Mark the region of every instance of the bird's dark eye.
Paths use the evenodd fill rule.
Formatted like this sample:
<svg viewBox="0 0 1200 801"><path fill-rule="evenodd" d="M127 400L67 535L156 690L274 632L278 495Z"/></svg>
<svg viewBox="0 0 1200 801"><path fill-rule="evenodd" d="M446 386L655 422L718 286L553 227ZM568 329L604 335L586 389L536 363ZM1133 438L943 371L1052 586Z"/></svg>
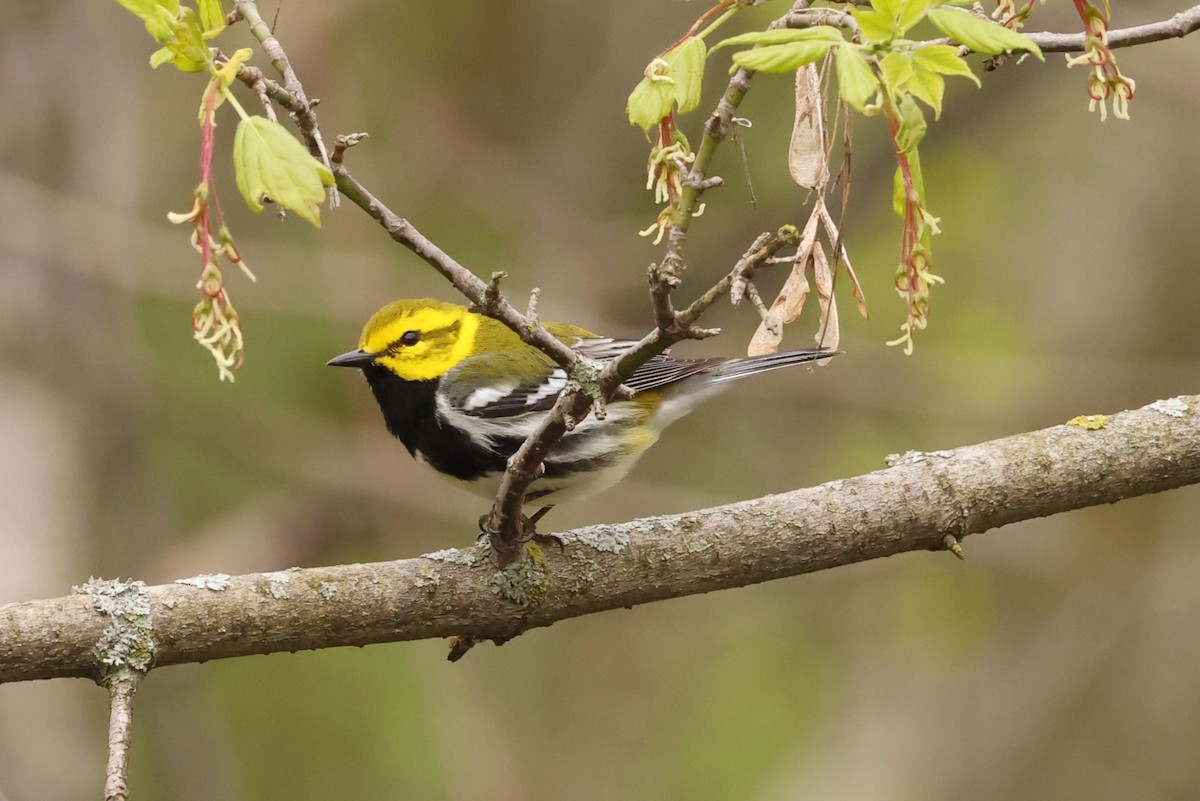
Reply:
<svg viewBox="0 0 1200 801"><path fill-rule="evenodd" d="M410 330L401 335L400 342L405 346L412 346L416 344L420 341L420 333L415 330Z"/></svg>

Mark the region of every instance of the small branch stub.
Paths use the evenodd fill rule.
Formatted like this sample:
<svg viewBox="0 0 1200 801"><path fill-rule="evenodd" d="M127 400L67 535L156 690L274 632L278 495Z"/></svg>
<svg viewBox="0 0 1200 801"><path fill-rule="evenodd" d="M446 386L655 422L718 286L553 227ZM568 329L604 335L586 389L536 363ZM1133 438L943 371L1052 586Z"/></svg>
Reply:
<svg viewBox="0 0 1200 801"><path fill-rule="evenodd" d="M343 163L345 153L348 149L357 145L369 137L368 132L358 132L350 134L340 135L336 138L334 151L331 157L331 163L334 165L339 165Z"/></svg>
<svg viewBox="0 0 1200 801"><path fill-rule="evenodd" d="M476 645L479 641L475 638L464 636L456 636L451 639L449 650L447 656L447 660L451 662L455 662L459 660Z"/></svg>
<svg viewBox="0 0 1200 801"><path fill-rule="evenodd" d="M943 544L945 548L951 552L960 560L965 560L965 554L961 544L960 540L951 534L946 534L943 539Z"/></svg>

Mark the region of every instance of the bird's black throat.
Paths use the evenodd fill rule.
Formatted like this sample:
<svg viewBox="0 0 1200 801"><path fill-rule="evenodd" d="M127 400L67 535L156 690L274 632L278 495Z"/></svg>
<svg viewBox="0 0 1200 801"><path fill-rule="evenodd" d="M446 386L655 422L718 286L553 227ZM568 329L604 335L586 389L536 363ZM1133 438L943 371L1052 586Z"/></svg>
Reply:
<svg viewBox="0 0 1200 801"><path fill-rule="evenodd" d="M421 457L438 471L464 481L475 481L487 474L503 472L506 466L504 456L474 441L464 432L443 423L437 411L435 396L439 380L415 381L403 380L384 367L371 365L363 368L363 372L377 400L389 431L402 442L411 455Z"/></svg>

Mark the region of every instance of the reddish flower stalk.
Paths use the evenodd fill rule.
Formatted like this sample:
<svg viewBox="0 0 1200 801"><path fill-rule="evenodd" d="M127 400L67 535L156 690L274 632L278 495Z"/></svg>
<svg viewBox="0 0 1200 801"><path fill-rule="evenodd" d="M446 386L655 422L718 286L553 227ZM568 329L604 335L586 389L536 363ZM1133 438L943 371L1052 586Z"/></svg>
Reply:
<svg viewBox="0 0 1200 801"><path fill-rule="evenodd" d="M239 317L229 299L219 261L222 256L241 268L253 279L223 223L223 216L216 196L212 165L215 146L215 112L218 94L214 91L206 95L204 116L201 121L200 180L194 192L192 205L187 213L168 215L172 222L192 224L192 245L201 255L201 272L197 286L202 296L192 313L193 337L214 356L221 379L233 380L233 372L244 364L244 347ZM214 209L219 229L216 237L213 231Z"/></svg>
<svg viewBox="0 0 1200 801"><path fill-rule="evenodd" d="M1072 0L1084 26L1085 48L1081 55L1068 58L1068 65L1087 64L1091 67L1087 89L1090 100L1089 111L1099 109L1102 121L1107 117L1107 101L1111 96L1114 116L1120 119L1129 119L1128 104L1134 98L1135 82L1121 73L1107 40L1109 21L1106 11L1096 7L1086 0Z"/></svg>
<svg viewBox="0 0 1200 801"><path fill-rule="evenodd" d="M895 281L896 290L905 300L907 308L907 319L901 327L903 335L887 344L892 345L904 344L905 354L912 354L914 332L926 327L929 307L929 292L932 284L941 283L942 279L930 271L930 253L926 239L929 234L937 233L937 221L924 207L913 173L912 162L900 143L901 121L898 111L891 103L886 103L884 109L901 179L903 194L901 257Z"/></svg>

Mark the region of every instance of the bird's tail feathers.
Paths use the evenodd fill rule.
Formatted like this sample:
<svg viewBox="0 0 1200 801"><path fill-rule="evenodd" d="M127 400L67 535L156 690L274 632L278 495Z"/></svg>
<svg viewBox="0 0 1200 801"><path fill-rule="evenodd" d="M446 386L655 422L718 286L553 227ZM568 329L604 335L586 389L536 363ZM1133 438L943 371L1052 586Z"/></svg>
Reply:
<svg viewBox="0 0 1200 801"><path fill-rule="evenodd" d="M721 383L760 373L804 363L830 358L842 352L830 349L812 349L765 354L729 360L718 365L710 374L710 381Z"/></svg>

